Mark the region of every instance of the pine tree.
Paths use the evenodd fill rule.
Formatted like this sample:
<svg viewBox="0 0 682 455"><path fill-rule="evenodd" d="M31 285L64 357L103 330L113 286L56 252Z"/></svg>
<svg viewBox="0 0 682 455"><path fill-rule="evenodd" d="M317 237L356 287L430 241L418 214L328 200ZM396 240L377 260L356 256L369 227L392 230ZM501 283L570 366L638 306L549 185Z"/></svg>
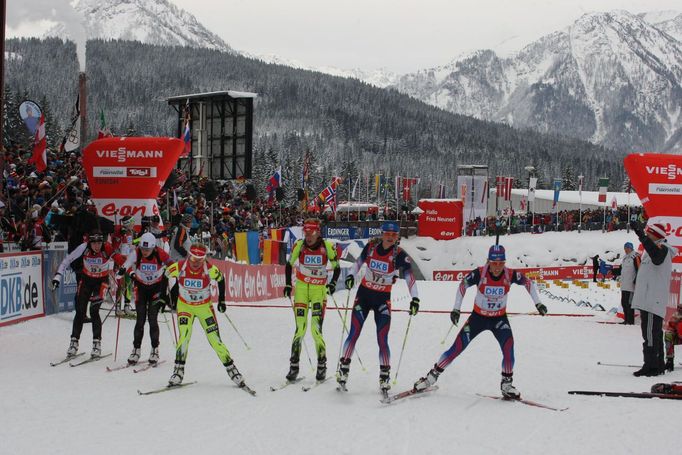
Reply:
<svg viewBox="0 0 682 455"><path fill-rule="evenodd" d="M575 176L574 171L572 165L568 164L564 169L562 176L562 190L571 191L577 190L576 189Z"/></svg>

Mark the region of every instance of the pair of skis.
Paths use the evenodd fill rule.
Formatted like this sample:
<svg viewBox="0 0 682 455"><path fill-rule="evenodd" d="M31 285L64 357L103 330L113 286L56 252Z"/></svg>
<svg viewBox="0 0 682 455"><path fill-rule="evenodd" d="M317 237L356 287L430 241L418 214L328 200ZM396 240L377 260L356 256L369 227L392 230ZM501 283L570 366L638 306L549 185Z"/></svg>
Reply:
<svg viewBox="0 0 682 455"><path fill-rule="evenodd" d="M69 366L74 367L80 366L89 363L95 362L107 357L113 355L110 353L96 357L91 357L87 359L80 361L76 363L72 363L71 361L80 357L86 353L79 353L73 356L69 356L59 361L54 362L50 362L50 366L53 367L69 362Z"/></svg>
<svg viewBox="0 0 682 455"><path fill-rule="evenodd" d="M138 395L143 396L161 393L182 388L193 385L197 383L197 381L190 381L192 382L187 382L176 385L167 385L163 387L158 388L147 391L138 390ZM252 396L256 396L256 392L244 383L239 388L247 393Z"/></svg>
<svg viewBox="0 0 682 455"><path fill-rule="evenodd" d="M141 368L133 368L133 373L138 373L146 371L151 368L155 368L159 365L165 363L165 359L154 363L151 363L147 361L138 362L135 364L126 364L113 367L106 366L106 372L113 372L122 370L127 369L131 367L137 366Z"/></svg>
<svg viewBox="0 0 682 455"><path fill-rule="evenodd" d="M270 386L270 390L273 392L281 390L291 385L299 383L306 378L303 376L291 381L287 380L281 383L276 385ZM323 384L328 381L332 377L328 377L323 380L317 380L311 384L305 384L300 387L303 392L307 392Z"/></svg>

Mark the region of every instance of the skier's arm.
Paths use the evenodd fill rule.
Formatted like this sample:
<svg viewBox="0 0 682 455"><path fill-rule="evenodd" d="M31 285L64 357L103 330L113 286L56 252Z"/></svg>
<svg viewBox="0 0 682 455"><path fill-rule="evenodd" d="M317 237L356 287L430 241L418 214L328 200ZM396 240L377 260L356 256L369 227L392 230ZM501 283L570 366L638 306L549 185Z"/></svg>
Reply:
<svg viewBox="0 0 682 455"><path fill-rule="evenodd" d="M363 249L360 255L352 266L350 271L349 274L355 276L359 271L363 265L368 255L369 247L369 243L367 243Z"/></svg>
<svg viewBox="0 0 682 455"><path fill-rule="evenodd" d="M127 257L124 263L121 268L125 269L127 271L136 263L137 259L137 255L136 250L133 250Z"/></svg>
<svg viewBox="0 0 682 455"><path fill-rule="evenodd" d="M459 313L467 288L473 286L478 285L480 281L480 273L479 269L474 269L462 279L457 291L454 305L453 310L457 310Z"/></svg>
<svg viewBox="0 0 682 455"><path fill-rule="evenodd" d="M185 230L180 227L176 227L179 231L175 237L175 241L173 247L177 251L184 257L188 257L188 251L184 247L185 236L187 235Z"/></svg>
<svg viewBox="0 0 682 455"><path fill-rule="evenodd" d="M87 247L87 243L83 243L77 247L63 259L59 266L56 274L55 275L55 279L57 275L63 276L65 269L74 261L78 258L82 256L85 251Z"/></svg>
<svg viewBox="0 0 682 455"><path fill-rule="evenodd" d="M329 241L325 240L324 242L328 258L329 258L329 262L332 268L332 277L331 282L336 283L339 277L340 273L340 268L337 256L337 252L335 246Z"/></svg>
<svg viewBox="0 0 682 455"><path fill-rule="evenodd" d="M398 254L396 258L396 267L402 269L404 278L407 284L410 294L412 298L418 298L418 291L414 274L412 270L411 261L409 257L405 251L401 250Z"/></svg>
<svg viewBox="0 0 682 455"><path fill-rule="evenodd" d="M224 276L214 264L209 271L209 275L212 280L215 280L218 286L218 303L224 302L225 298L225 283Z"/></svg>

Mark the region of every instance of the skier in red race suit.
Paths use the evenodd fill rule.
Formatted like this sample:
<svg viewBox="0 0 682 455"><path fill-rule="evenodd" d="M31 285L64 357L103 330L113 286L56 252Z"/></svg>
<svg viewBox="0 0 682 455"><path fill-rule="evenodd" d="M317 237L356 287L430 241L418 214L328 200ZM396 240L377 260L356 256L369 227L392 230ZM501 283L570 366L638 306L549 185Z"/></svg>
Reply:
<svg viewBox="0 0 682 455"><path fill-rule="evenodd" d="M99 231L93 231L88 236L87 241L76 248L62 261L51 283L51 290L55 290L59 287L61 278L66 268L76 261L82 261L82 278L77 289L76 303L70 345L67 351L67 358L75 356L78 350L78 345L89 302L93 334L93 345L91 357L95 358L101 356L101 330L102 324L99 313L99 308L103 301L108 285L109 274L115 265L120 266L125 259L119 254L115 254L111 244L103 241L103 234Z"/></svg>
<svg viewBox="0 0 682 455"><path fill-rule="evenodd" d="M477 335L486 330L490 330L498 341L503 354L501 388L503 398L520 398L520 394L512 384L514 360L514 342L513 335L506 311L508 295L511 284L517 284L524 287L530 295L539 313L544 316L547 312L546 306L542 304L534 282L520 272L505 267L506 256L505 249L500 244L490 247L486 265L473 270L462 280L457 293L453 310L450 315L451 320L454 325L458 324L461 306L467 287L477 286L473 312L457 336L452 346L442 354L438 361L426 376L417 381L414 386L415 391L421 391L435 384L439 376L449 364L457 358Z"/></svg>
<svg viewBox="0 0 682 455"><path fill-rule="evenodd" d="M145 319L149 319L149 326L151 345L151 350L149 360L149 364L156 364L159 359L159 328L157 319L158 313L166 304L166 299L168 282L164 274L166 267L174 263L164 250L157 246L157 238L151 233L147 232L141 236L137 248L132 251L124 265L119 271L119 277L127 273L133 281L135 297L137 318L134 330L133 350L128 359L129 364L134 365L139 361L141 353L141 345L144 332Z"/></svg>
<svg viewBox="0 0 682 455"><path fill-rule="evenodd" d="M354 276L363 265L367 266L356 296L353 307L351 324L348 336L344 344L336 380L341 386L345 386L349 372L351 359L355 345L370 311L374 312L379 347L380 367L380 388L385 394L390 388L390 351L388 343L388 335L391 319L391 290L399 270L403 271L412 299L410 303L410 315L416 315L419 309L419 300L414 277L411 268L411 260L405 251L398 247L399 231L398 222L387 221L382 224L382 237L380 241L373 239L366 245L345 281L346 287L349 291L355 284Z"/></svg>

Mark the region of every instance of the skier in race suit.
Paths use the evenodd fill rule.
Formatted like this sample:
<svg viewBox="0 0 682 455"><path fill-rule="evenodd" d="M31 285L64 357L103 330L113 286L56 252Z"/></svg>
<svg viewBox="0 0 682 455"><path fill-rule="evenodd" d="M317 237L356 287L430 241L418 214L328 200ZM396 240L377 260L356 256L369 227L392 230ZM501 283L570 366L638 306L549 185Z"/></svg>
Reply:
<svg viewBox="0 0 682 455"><path fill-rule="evenodd" d="M675 345L682 344L682 305L678 305L675 311L664 327L664 334L666 361L665 367L668 372L674 371L674 355Z"/></svg>
<svg viewBox="0 0 682 455"><path fill-rule="evenodd" d="M325 313L327 292L333 295L340 272L335 246L330 242L322 238L320 234L320 220L310 218L306 220L303 227L304 239L300 239L295 242L289 260L286 265L285 272L286 285L284 289L284 296L290 299L292 290L291 281L292 269L296 265L296 280L293 306L296 324L296 328L291 347L290 369L285 378L289 381L295 380L299 372L299 363L302 339L305 336L309 309L312 309L311 316L311 331L315 344L318 362L316 376L316 380L321 381L326 378L326 347L322 332L322 327ZM327 268L328 263L334 271L331 280L327 285L328 274Z"/></svg>
<svg viewBox="0 0 682 455"><path fill-rule="evenodd" d="M95 358L101 356L101 331L102 323L99 313L99 309L103 301L108 285L109 274L114 265L121 265L125 259L120 255L114 253L114 249L111 244L103 241L103 234L99 231L93 231L87 237L87 241L76 248L63 259L51 283L51 287L53 291L58 288L65 269L75 262L82 262L81 279L77 288L75 310L70 345L67 351L67 357L72 357L76 355L84 321L89 303L93 335L93 345L91 356Z"/></svg>
<svg viewBox="0 0 682 455"><path fill-rule="evenodd" d="M134 249L135 232L134 228L135 224L134 218L130 216L124 216L121 220L121 224L114 227L114 232L111 236L111 242L114 250L123 256L124 260L131 254ZM124 300L123 312L127 315L132 315L131 301L133 285L130 275L126 274L122 276L118 276L117 281L118 285L116 298L117 314L121 315L120 311L118 311L121 298Z"/></svg>
<svg viewBox="0 0 682 455"><path fill-rule="evenodd" d="M151 233L147 232L140 237L137 248L133 250L120 270L119 275L127 274L131 277L134 287L137 317L134 331L133 350L127 361L132 365L138 363L141 353L141 345L144 332L145 320L148 318L151 343L151 350L149 360L149 364L156 364L159 359L159 328L157 318L159 310L165 306L168 282L164 275L165 268L173 263L169 256L164 250L157 246L157 238Z"/></svg>
<svg viewBox="0 0 682 455"><path fill-rule="evenodd" d="M243 379L236 367L227 348L221 340L214 310L211 299L211 282L217 282L219 296L218 311L225 313L226 308L224 276L216 266L209 263L206 258L208 252L207 247L198 243L190 245L188 258L174 263L167 268L166 275L176 281L171 292L172 297L177 295L177 316L180 335L176 349L175 369L169 381L169 386L175 386L181 384L184 377L184 369L191 337L194 320L198 319L205 332L210 345L214 350L225 367L230 379L240 387L244 385Z"/></svg>
<svg viewBox="0 0 682 455"><path fill-rule="evenodd" d="M391 289L397 277L398 271L402 270L411 296L410 315L417 315L419 308L419 301L417 289L411 267L411 259L404 250L397 246L400 232L398 223L394 221L385 221L382 226L382 239L372 239L365 246L345 280L346 288L350 291L355 284L354 275L358 273L363 265L367 265L354 301L350 328L348 336L344 343L336 381L343 386L347 382L351 358L357 341L370 311L374 312L379 350L380 377L379 382L381 390L385 392L390 389L390 349L388 343L388 336L391 320Z"/></svg>
<svg viewBox="0 0 682 455"><path fill-rule="evenodd" d="M547 312L546 306L542 304L534 282L521 272L505 267L506 255L504 247L500 245L494 245L489 248L487 265L473 270L461 281L450 317L453 324L458 324L462 302L467 289L472 286L476 286L477 291L474 302L473 312L458 334L452 346L442 354L438 361L426 376L417 381L414 386L415 391L421 391L435 384L438 377L450 363L464 351L472 340L483 331L490 330L498 342L503 353L502 368L501 391L504 398L520 398L520 394L513 385L514 347L513 333L506 312L508 293L512 284L523 286L530 295L538 312L544 316Z"/></svg>

